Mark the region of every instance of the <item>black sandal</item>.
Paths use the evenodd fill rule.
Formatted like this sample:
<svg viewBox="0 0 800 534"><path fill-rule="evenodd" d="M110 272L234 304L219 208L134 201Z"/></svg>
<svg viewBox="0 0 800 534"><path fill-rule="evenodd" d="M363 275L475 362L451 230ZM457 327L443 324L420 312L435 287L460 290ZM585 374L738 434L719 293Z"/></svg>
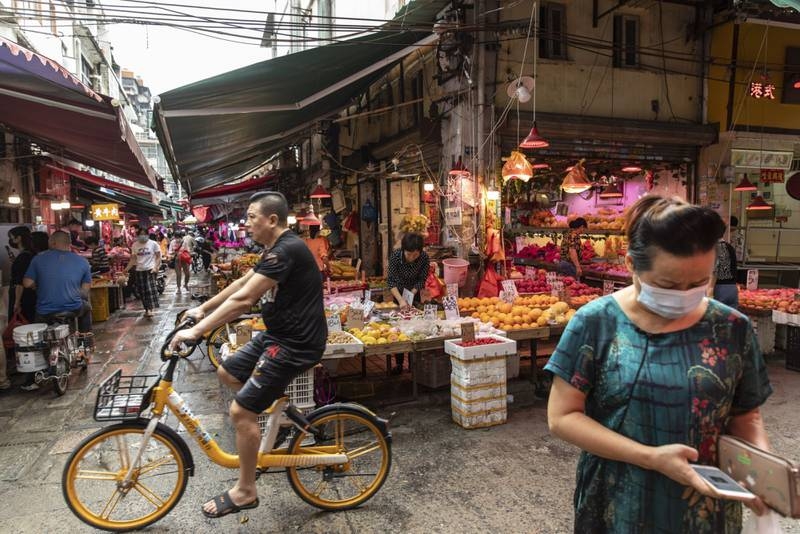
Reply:
<svg viewBox="0 0 800 534"><path fill-rule="evenodd" d="M229 495L229 491L225 491L212 499L216 506L216 512L212 513L207 511L201 507L202 514L209 518L219 518L232 513L237 513L243 510L253 509L259 506L259 500L256 496L255 500L250 503L238 506L233 503Z"/></svg>

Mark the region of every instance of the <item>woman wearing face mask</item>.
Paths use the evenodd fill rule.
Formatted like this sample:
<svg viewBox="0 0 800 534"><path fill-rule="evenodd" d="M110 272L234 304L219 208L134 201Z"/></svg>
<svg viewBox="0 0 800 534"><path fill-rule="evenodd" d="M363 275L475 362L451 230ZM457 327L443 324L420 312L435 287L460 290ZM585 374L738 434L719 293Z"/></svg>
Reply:
<svg viewBox="0 0 800 534"><path fill-rule="evenodd" d="M548 406L549 426L553 434L581 448L575 496L575 532L740 532L742 509L737 501L711 499L702 479L689 466L690 462L717 466L716 441L721 433L736 435L768 450L767 436L759 410L772 391L758 344L748 319L723 303L704 298L714 269L716 244L724 231L724 223L714 211L677 200L646 195L632 206L627 215L628 254L625 262L633 274L633 285L583 306L569 323L546 369L555 375ZM766 510L760 499L750 506L759 514Z"/></svg>
<svg viewBox="0 0 800 534"><path fill-rule="evenodd" d="M131 248L131 257L125 271L136 269L133 273L133 280L139 297L145 310L144 317L152 317L154 308L159 308L156 278L161 262L161 249L157 243L149 239L147 229L142 228L137 231L137 238Z"/></svg>

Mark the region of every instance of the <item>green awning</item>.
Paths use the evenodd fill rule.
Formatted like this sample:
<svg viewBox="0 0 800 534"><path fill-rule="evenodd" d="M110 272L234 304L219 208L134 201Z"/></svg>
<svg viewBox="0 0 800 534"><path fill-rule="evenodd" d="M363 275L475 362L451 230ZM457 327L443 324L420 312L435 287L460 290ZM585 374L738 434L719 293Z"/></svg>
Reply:
<svg viewBox="0 0 800 534"><path fill-rule="evenodd" d="M383 26L378 32L348 41L335 43L262 62L188 85L162 94L154 110L154 128L171 166L172 173L190 193L239 178L256 168L278 151L308 132L315 122L339 112L398 60L421 47L435 42L437 36L431 32L436 14L448 3L444 0L417 0L408 4L393 21Z"/></svg>

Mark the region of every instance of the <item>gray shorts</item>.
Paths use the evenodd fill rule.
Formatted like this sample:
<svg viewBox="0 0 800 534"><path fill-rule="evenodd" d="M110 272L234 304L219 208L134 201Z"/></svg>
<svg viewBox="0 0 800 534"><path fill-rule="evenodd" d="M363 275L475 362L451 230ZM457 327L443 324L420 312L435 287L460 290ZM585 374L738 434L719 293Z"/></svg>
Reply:
<svg viewBox="0 0 800 534"><path fill-rule="evenodd" d="M223 369L244 384L234 397L238 404L249 411L259 414L269 407L274 401L283 396L287 386L295 377L319 363L317 359L302 357L268 339L265 332L261 332L252 340L222 362Z"/></svg>

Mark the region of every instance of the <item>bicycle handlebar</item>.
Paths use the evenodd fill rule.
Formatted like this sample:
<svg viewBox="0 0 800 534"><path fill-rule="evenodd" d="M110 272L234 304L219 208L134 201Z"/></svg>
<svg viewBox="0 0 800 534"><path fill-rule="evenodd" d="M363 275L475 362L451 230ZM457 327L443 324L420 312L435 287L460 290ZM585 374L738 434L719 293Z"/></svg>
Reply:
<svg viewBox="0 0 800 534"><path fill-rule="evenodd" d="M192 354L199 343L199 339L192 342L184 342L185 349L181 350L173 351L168 348L173 338L178 331L194 326L196 323L195 319L191 317L184 317L179 323L167 336L165 341L161 348L161 361L169 361L173 356L177 356L181 358L185 358Z"/></svg>

